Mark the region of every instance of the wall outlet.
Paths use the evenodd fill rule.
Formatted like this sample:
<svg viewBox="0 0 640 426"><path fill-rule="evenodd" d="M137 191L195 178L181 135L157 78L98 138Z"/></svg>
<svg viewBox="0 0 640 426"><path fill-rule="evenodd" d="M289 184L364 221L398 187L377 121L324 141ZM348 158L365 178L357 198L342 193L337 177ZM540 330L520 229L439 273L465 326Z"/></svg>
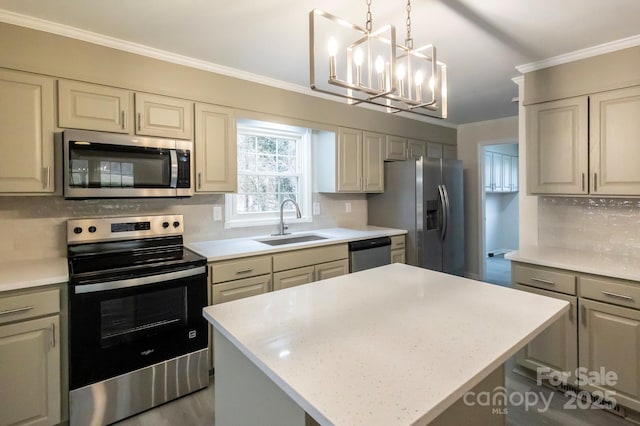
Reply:
<svg viewBox="0 0 640 426"><path fill-rule="evenodd" d="M346 202L345 205L346 213L351 213L352 209L351 202Z"/></svg>
<svg viewBox="0 0 640 426"><path fill-rule="evenodd" d="M216 221L221 221L222 219L222 210L221 206L214 206L213 209L213 220Z"/></svg>
<svg viewBox="0 0 640 426"><path fill-rule="evenodd" d="M313 202L313 215L316 216L321 214L320 205L320 203L318 202Z"/></svg>

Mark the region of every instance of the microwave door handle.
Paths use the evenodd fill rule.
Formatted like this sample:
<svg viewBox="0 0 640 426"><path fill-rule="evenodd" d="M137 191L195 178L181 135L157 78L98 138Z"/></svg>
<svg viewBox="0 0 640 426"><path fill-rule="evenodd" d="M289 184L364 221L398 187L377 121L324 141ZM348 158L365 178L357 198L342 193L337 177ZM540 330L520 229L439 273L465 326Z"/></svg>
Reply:
<svg viewBox="0 0 640 426"><path fill-rule="evenodd" d="M178 170L178 163L177 154L175 149L171 149L170 151L171 169L170 188L176 188L177 186Z"/></svg>

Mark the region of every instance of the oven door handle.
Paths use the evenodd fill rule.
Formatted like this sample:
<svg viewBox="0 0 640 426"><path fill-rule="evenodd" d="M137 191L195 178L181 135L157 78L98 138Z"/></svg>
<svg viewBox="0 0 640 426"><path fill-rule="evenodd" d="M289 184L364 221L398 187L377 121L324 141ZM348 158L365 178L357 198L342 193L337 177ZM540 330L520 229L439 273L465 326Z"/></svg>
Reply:
<svg viewBox="0 0 640 426"><path fill-rule="evenodd" d="M206 273L206 266L202 266L196 268L154 275L128 279L104 282L99 283L75 286L74 293L77 294L91 293L110 290L126 288L151 284L194 276Z"/></svg>

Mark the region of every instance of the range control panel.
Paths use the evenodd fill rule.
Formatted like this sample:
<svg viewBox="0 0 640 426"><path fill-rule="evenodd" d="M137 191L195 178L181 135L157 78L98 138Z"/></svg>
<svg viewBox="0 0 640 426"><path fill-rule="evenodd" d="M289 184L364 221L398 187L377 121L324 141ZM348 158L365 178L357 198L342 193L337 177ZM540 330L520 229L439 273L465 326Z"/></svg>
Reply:
<svg viewBox="0 0 640 426"><path fill-rule="evenodd" d="M71 244L145 238L161 236L182 235L184 231L183 215L160 215L158 216L119 217L81 219L68 219L67 224L67 243Z"/></svg>

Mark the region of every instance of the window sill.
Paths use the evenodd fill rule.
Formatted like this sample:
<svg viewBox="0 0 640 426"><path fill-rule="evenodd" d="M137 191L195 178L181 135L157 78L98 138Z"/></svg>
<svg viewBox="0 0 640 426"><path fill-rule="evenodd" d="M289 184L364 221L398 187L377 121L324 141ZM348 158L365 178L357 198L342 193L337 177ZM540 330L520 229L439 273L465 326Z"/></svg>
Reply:
<svg viewBox="0 0 640 426"><path fill-rule="evenodd" d="M276 226L280 224L280 220L273 218L266 219L257 219L237 220L233 220L225 221L224 226L225 229L240 228L250 227L269 226ZM312 223L313 221L311 216L304 216L300 219L294 218L289 218L285 217L284 222L288 225L302 223Z"/></svg>

